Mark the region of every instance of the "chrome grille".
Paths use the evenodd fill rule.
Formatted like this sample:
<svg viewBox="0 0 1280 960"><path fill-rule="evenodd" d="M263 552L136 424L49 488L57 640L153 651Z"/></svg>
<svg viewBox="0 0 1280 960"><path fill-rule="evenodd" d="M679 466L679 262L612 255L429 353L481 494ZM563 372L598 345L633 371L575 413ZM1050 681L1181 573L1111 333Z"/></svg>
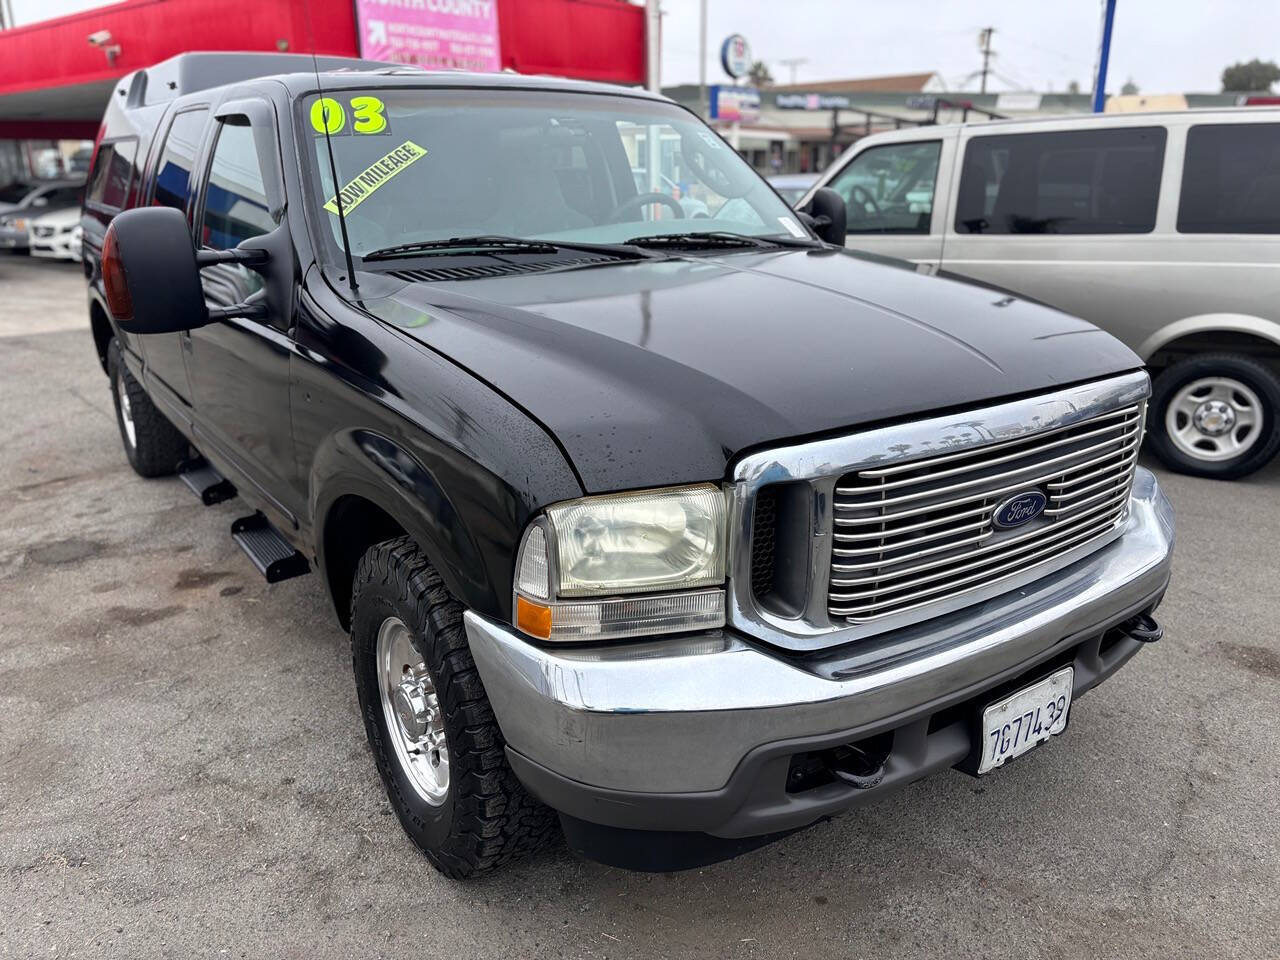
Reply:
<svg viewBox="0 0 1280 960"><path fill-rule="evenodd" d="M1060 428L883 467L865 468L842 476L834 487L832 552L827 608L833 622L866 623L949 599L1054 560L1113 531L1124 517L1141 437L1145 404L1137 403ZM1025 526L998 530L993 515L1004 498L1035 488L1048 498L1042 515Z"/></svg>

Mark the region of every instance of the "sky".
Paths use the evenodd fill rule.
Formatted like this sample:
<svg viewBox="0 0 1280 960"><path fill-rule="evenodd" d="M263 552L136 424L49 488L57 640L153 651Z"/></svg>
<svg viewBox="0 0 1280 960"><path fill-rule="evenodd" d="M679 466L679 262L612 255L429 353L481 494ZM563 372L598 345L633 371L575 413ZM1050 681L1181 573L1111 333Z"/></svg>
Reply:
<svg viewBox="0 0 1280 960"><path fill-rule="evenodd" d="M708 83L726 80L717 58L721 41L732 32L745 35L756 58L767 62L777 82L789 82L790 70L778 61L801 57L809 61L797 68L797 82L903 73L938 72L950 90L977 90L977 81L964 79L981 66L977 35L982 27L995 27L992 90L1064 91L1073 79L1089 92L1098 44L1101 4L1096 0L708 0ZM1280 59L1280 0L1118 0L1107 89L1114 92L1131 76L1142 92L1219 92L1222 68L1241 59ZM698 81L698 0L663 0L663 84Z"/></svg>
<svg viewBox="0 0 1280 960"><path fill-rule="evenodd" d="M1101 9L1099 0L708 0L708 83L725 80L717 59L721 40L735 31L747 37L755 58L766 60L778 82L787 82L791 72L779 61L802 56L809 61L797 68L797 82L902 73L938 71L950 90L977 89L977 82L965 78L979 67L978 30L995 27L992 90L1064 91L1073 79L1088 92L1096 54ZM1144 93L1219 92L1222 67L1239 60L1280 58L1280 0L1118 0L1108 88L1113 93L1130 77ZM663 0L663 84L698 81L698 0ZM96 0L11 0L19 24L100 5Z"/></svg>

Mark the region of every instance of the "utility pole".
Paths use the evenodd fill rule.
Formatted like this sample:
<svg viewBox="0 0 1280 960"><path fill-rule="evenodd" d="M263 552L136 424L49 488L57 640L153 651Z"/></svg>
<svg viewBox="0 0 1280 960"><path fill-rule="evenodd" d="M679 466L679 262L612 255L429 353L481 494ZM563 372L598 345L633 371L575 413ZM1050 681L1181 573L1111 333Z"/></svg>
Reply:
<svg viewBox="0 0 1280 960"><path fill-rule="evenodd" d="M794 85L796 81L797 69L798 67L807 63L809 58L789 58L785 59L780 59L778 62L789 69L789 81L790 85Z"/></svg>
<svg viewBox="0 0 1280 960"><path fill-rule="evenodd" d="M1102 20L1099 53L1094 76L1092 108L1095 113L1103 113L1105 106L1105 89L1116 0L1102 0Z"/></svg>
<svg viewBox="0 0 1280 960"><path fill-rule="evenodd" d="M979 47L982 53L983 61L981 72L981 81L980 92L984 94L987 92L987 80L989 72L989 62L993 52L991 48L991 40L996 28L988 27L981 30L979 36Z"/></svg>
<svg viewBox="0 0 1280 960"><path fill-rule="evenodd" d="M659 0L646 0L646 88L655 93L661 93L661 14Z"/></svg>
<svg viewBox="0 0 1280 960"><path fill-rule="evenodd" d="M708 0L700 0L699 45L699 100L704 121L709 119L709 107L706 72L707 48L707 12Z"/></svg>

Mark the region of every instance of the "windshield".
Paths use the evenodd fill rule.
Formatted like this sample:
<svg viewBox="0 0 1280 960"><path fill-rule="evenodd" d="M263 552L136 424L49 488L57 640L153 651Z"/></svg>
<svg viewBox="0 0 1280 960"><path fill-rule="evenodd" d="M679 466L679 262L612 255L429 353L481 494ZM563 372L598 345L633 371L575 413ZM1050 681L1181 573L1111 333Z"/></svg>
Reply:
<svg viewBox="0 0 1280 960"><path fill-rule="evenodd" d="M32 191L32 187L28 184L17 182L0 187L0 203L18 204Z"/></svg>
<svg viewBox="0 0 1280 960"><path fill-rule="evenodd" d="M519 91L347 90L303 99L297 112L309 165L309 198L324 220L336 254L340 252L338 206L323 133L328 124L352 254L358 256L391 246L463 236L491 235L567 242L616 243L651 235L721 232L758 237L808 237L795 216L735 152L691 114L673 105L623 97Z"/></svg>

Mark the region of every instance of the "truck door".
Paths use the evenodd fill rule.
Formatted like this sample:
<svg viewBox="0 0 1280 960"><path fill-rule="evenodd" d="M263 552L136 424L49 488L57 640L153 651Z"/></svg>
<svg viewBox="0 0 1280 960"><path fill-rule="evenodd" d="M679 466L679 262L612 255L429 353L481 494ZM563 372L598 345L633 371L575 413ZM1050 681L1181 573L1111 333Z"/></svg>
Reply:
<svg viewBox="0 0 1280 960"><path fill-rule="evenodd" d="M191 172L202 141L209 116L208 106L201 106L176 113L167 129L156 165L151 191L151 204L175 207L190 216ZM146 363L146 375L154 396L188 415L191 402L191 389L186 367L181 333L143 335L137 339Z"/></svg>
<svg viewBox="0 0 1280 960"><path fill-rule="evenodd" d="M295 485L296 473L289 402L289 367L294 345L289 333L292 316L263 320L232 316L185 333L195 407L196 446L238 485L250 484L258 495L254 498L283 530L294 525L303 500ZM283 189L279 171L279 144L269 103L245 100L219 109L201 187L196 222L197 248L232 249L246 240L274 231L283 215ZM263 287L260 275L238 264L217 264L200 271L206 302L212 307L227 307L242 302Z"/></svg>
<svg viewBox="0 0 1280 960"><path fill-rule="evenodd" d="M847 164L827 185L838 192L845 201L847 216L847 247L909 260L926 270L936 270L942 253L942 210L945 205L944 173L949 172L954 138L932 138L872 145L854 155Z"/></svg>

